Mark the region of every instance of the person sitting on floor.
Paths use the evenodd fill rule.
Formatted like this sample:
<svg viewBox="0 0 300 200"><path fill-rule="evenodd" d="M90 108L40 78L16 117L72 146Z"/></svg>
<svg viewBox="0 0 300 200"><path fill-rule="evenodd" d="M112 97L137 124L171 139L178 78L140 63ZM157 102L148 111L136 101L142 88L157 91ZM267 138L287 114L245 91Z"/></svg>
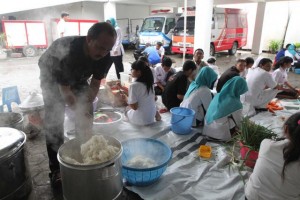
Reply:
<svg viewBox="0 0 300 200"><path fill-rule="evenodd" d="M195 111L195 117L193 122L193 126L203 125L203 121L207 110L210 103L213 97L213 95L211 91L218 76L216 72L212 69L209 67L203 67L198 74L195 80L190 85L184 97L184 99L180 106L181 107L189 108Z"/></svg>
<svg viewBox="0 0 300 200"><path fill-rule="evenodd" d="M272 66L272 62L270 59L266 58L262 58L259 63L258 67L254 68L251 68L248 72L246 79L248 86L249 90L245 95L245 102L249 104L249 110L247 114L249 116L255 115L255 110L267 110L266 107L269 102L273 99L282 88L282 87L278 85L272 77L273 76L269 73L270 71Z"/></svg>
<svg viewBox="0 0 300 200"><path fill-rule="evenodd" d="M220 75L219 68L216 64L216 58L212 57L207 60L208 66L209 67L213 69L218 76L219 78Z"/></svg>
<svg viewBox="0 0 300 200"><path fill-rule="evenodd" d="M161 65L157 65L154 69L154 83L156 84L155 89L155 94L157 95L161 95L164 90L165 87L168 80L172 75L176 73L176 70L173 68L171 68L172 64L172 62L171 58L167 57L164 57Z"/></svg>
<svg viewBox="0 0 300 200"><path fill-rule="evenodd" d="M293 60L292 67L296 68L300 68L300 56L298 52L296 50L296 46L294 44L290 44L292 45L289 45L287 49L286 48L285 53L284 55L292 58Z"/></svg>
<svg viewBox="0 0 300 200"><path fill-rule="evenodd" d="M161 59L162 61L165 55L165 50L163 46L162 42L157 42L156 45L156 49Z"/></svg>
<svg viewBox="0 0 300 200"><path fill-rule="evenodd" d="M299 146L300 142L300 113L298 112L289 117L284 124L283 128L284 132L284 139L277 141L273 141L269 139L263 140L260 146L258 158L256 162L254 170L245 186L245 195L248 200L255 200L260 199L271 200L299 200L300 194L300 150Z"/></svg>
<svg viewBox="0 0 300 200"><path fill-rule="evenodd" d="M131 67L131 76L137 79L129 86L128 98L125 94L123 97L127 102L129 106L129 110L125 114L129 121L130 122L137 125L148 125L154 123L154 119L160 120L160 116L156 109L154 89L153 88L153 83L154 83L152 74L149 66L147 66L145 62L140 60L134 62Z"/></svg>
<svg viewBox="0 0 300 200"><path fill-rule="evenodd" d="M218 81L218 83L216 89L218 93L220 92L223 86L227 81L236 76L240 76L240 73L244 71L246 67L246 60L242 59L238 59L235 66L233 66L226 70L221 76Z"/></svg>
<svg viewBox="0 0 300 200"><path fill-rule="evenodd" d="M228 141L231 139L231 135L235 133L237 128L238 128L242 119L242 110L243 106L240 100L240 96L248 91L247 83L243 77L236 76L226 82L222 89L220 93L216 94L216 95L211 102L208 108L205 118L205 122L203 132L203 134L211 138L216 139L222 141Z"/></svg>
<svg viewBox="0 0 300 200"><path fill-rule="evenodd" d="M156 51L156 47L152 46L148 43L147 42L146 47L142 53L143 55L144 53L147 54L148 60L150 64L151 65L155 65L161 62L161 59L159 55L157 49Z"/></svg>
<svg viewBox="0 0 300 200"><path fill-rule="evenodd" d="M291 44L288 44L284 47L286 48L283 48L277 52L277 53L274 60L273 66L275 66L275 65L281 58L285 56L285 52Z"/></svg>
<svg viewBox="0 0 300 200"><path fill-rule="evenodd" d="M298 90L295 88L289 83L287 78L288 78L287 70L290 68L292 63L293 63L293 59L287 56L284 56L277 62L274 68L275 70L272 74L273 78L278 84L287 86L289 88L283 88L283 91L278 93L276 97L278 98L297 99L299 95Z"/></svg>
<svg viewBox="0 0 300 200"><path fill-rule="evenodd" d="M240 73L240 76L244 78L246 78L247 74L248 74L248 70L254 65L254 59L252 57L248 57L245 59L246 63L246 67L244 71Z"/></svg>
<svg viewBox="0 0 300 200"><path fill-rule="evenodd" d="M194 76L194 72L196 69L196 65L193 61L189 60L183 64L183 71L179 71L179 72L172 76L172 80L170 80L167 84L163 93L162 94L162 101L165 106L169 110L174 107L179 107L179 106L182 101L187 90L187 88L189 81L188 79Z"/></svg>

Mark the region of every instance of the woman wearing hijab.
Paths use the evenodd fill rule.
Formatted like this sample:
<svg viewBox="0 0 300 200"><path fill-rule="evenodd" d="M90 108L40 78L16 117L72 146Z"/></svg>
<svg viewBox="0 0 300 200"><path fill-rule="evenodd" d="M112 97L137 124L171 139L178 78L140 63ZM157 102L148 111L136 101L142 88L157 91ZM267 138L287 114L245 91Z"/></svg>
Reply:
<svg viewBox="0 0 300 200"><path fill-rule="evenodd" d="M218 76L214 70L207 66L202 68L201 69L196 78L190 85L184 97L184 99L180 106L183 107L191 109L195 111L195 117L193 122L193 126L198 126L199 124L203 124L203 120L204 118L209 105L213 97L211 90L213 88L214 84L218 77Z"/></svg>
<svg viewBox="0 0 300 200"><path fill-rule="evenodd" d="M124 54L124 49L122 43L122 34L121 30L116 21L114 18L110 18L105 22L109 23L115 28L117 35L116 41L111 51L110 50L111 62L111 66L106 69L106 73L107 75L109 71L112 64L113 63L114 63L116 71L117 78L120 80L120 72L124 72L124 67L122 62L122 58Z"/></svg>
<svg viewBox="0 0 300 200"><path fill-rule="evenodd" d="M291 57L293 60L292 66L296 68L300 68L300 62L299 64L300 59L300 55L297 53L295 49L296 49L295 45L293 44L292 44L288 46L287 50L285 50L285 56Z"/></svg>
<svg viewBox="0 0 300 200"><path fill-rule="evenodd" d="M241 76L236 76L226 82L222 88L221 92L216 95L211 102L208 108L207 113L205 117L205 123L203 133L209 137L222 141L229 141L231 138L231 134L235 132L235 128L238 127L242 119L242 110L243 106L240 100L240 96L248 91L247 83Z"/></svg>

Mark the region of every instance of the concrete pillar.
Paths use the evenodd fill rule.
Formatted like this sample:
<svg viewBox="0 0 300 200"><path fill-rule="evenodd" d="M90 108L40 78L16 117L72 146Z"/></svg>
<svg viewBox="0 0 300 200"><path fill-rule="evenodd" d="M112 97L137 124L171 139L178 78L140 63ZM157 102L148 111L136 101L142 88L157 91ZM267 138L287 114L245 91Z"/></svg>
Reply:
<svg viewBox="0 0 300 200"><path fill-rule="evenodd" d="M108 3L104 3L104 20L105 22L108 18L112 18L111 17L116 19L116 3L114 2L106 2Z"/></svg>
<svg viewBox="0 0 300 200"><path fill-rule="evenodd" d="M204 50L204 60L208 60L206 59L210 56L209 54L210 50L211 32L212 17L213 11L213 0L196 0L196 10L195 15L196 13L195 22L195 26L194 49L200 48Z"/></svg>
<svg viewBox="0 0 300 200"><path fill-rule="evenodd" d="M263 28L265 12L266 3L264 2L258 2L257 5L257 10L255 22L253 39L252 48L251 54L260 54L262 51L262 42L263 44L262 38Z"/></svg>

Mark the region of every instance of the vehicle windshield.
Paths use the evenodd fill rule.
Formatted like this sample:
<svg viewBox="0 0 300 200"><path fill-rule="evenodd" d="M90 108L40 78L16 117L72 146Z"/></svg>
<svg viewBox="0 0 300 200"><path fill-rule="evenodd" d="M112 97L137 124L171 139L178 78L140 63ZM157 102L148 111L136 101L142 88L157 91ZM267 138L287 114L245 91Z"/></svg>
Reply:
<svg viewBox="0 0 300 200"><path fill-rule="evenodd" d="M186 34L189 35L194 35L195 21L195 16L188 16L187 19L187 23L186 28L187 26ZM178 20L176 25L174 29L174 35L183 35L184 29L184 17L180 17Z"/></svg>
<svg viewBox="0 0 300 200"><path fill-rule="evenodd" d="M141 32L162 32L163 27L165 20L165 18L163 17L149 17L151 18L146 18L143 23L141 30Z"/></svg>

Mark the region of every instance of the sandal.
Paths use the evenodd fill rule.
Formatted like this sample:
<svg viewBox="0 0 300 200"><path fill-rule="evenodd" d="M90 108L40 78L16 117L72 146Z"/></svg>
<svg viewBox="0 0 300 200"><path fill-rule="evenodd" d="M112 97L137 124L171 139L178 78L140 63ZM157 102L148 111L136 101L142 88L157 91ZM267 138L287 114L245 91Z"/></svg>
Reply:
<svg viewBox="0 0 300 200"><path fill-rule="evenodd" d="M49 175L51 186L54 189L61 189L62 187L61 177L60 172L58 169L57 171L55 171L51 173L49 173Z"/></svg>

